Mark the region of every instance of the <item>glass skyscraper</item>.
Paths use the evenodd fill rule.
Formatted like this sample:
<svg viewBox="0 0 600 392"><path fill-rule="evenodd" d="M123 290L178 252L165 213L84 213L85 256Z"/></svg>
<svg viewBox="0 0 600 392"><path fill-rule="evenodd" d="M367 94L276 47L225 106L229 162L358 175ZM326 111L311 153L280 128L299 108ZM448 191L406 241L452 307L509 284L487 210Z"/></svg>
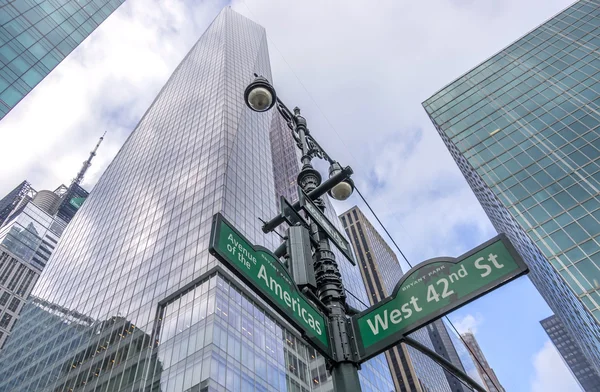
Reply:
<svg viewBox="0 0 600 392"><path fill-rule="evenodd" d="M600 183L600 59L598 52L600 45L600 2L596 0L581 0L456 80L425 101L423 105L447 147L497 230L508 234L531 269L529 277L593 365L600 371L600 201L599 195Z"/></svg>
<svg viewBox="0 0 600 392"><path fill-rule="evenodd" d="M430 323L425 327L429 334L432 343L436 352L454 365L463 372L466 372L466 368L463 364L462 359L458 354L459 350L454 345L460 345L466 347L462 341L453 340L444 322L444 319L439 319ZM473 392L473 389L469 387L465 384L452 373L444 369L445 374L452 391L459 392ZM480 385L485 385L481 380L475 379L476 382L480 382Z"/></svg>
<svg viewBox="0 0 600 392"><path fill-rule="evenodd" d="M481 377L484 381L486 387L489 392L505 392L505 389L501 385L494 371L488 363L486 358L472 332L462 333L462 337L468 347L471 354L476 361L475 362Z"/></svg>
<svg viewBox="0 0 600 392"><path fill-rule="evenodd" d="M255 72L271 78L265 29L225 7L179 65L65 231L37 285L0 357L0 392L9 391L287 391L331 391L331 383L322 358L305 345L297 332L207 252L212 216L219 211L252 242L274 250L281 240L275 234L263 235L259 218L268 219L276 214L276 192L284 179L289 186L294 154L284 147L278 135L290 135L285 125L277 130L277 112L256 113L244 106L243 92ZM393 383L382 355L363 365L360 375L363 391L392 391ZM337 255L346 288L363 301L367 298L356 268ZM286 155L289 172L277 159ZM273 156L280 166L274 169Z"/></svg>
<svg viewBox="0 0 600 392"><path fill-rule="evenodd" d="M600 376L582 353L579 347L572 339L558 318L554 315L540 321L540 323L546 332L565 363L584 392L600 392Z"/></svg>
<svg viewBox="0 0 600 392"><path fill-rule="evenodd" d="M28 181L24 181L15 188L0 200L0 227L8 217L19 204L22 200L28 196L33 197L34 192L31 185Z"/></svg>
<svg viewBox="0 0 600 392"><path fill-rule="evenodd" d="M0 120L47 75L116 9L122 4L125 0L0 0Z"/></svg>

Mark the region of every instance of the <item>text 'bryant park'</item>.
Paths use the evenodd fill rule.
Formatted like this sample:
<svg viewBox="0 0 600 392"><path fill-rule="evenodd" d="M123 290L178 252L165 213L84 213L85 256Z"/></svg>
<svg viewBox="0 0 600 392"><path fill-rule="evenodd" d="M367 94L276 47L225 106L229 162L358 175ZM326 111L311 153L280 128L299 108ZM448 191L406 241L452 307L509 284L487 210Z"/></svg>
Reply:
<svg viewBox="0 0 600 392"><path fill-rule="evenodd" d="M600 392L600 0L469 2L434 0L422 2L305 1L11 0L0 2L0 372L0 392Z"/></svg>

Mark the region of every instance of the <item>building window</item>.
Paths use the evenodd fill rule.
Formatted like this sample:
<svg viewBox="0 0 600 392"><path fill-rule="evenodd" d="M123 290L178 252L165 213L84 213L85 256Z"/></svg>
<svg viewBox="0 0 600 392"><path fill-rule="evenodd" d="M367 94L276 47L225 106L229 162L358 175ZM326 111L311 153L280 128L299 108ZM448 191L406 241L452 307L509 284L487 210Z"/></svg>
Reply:
<svg viewBox="0 0 600 392"><path fill-rule="evenodd" d="M6 313L5 313L0 321L0 327L3 328L7 329L9 324L12 319L12 317L10 314Z"/></svg>
<svg viewBox="0 0 600 392"><path fill-rule="evenodd" d="M10 299L10 294L8 292L4 292L0 298L0 306L5 306L8 301L9 297Z"/></svg>
<svg viewBox="0 0 600 392"><path fill-rule="evenodd" d="M8 307L9 310L13 312L16 312L20 304L20 301L17 297L13 298L9 306Z"/></svg>

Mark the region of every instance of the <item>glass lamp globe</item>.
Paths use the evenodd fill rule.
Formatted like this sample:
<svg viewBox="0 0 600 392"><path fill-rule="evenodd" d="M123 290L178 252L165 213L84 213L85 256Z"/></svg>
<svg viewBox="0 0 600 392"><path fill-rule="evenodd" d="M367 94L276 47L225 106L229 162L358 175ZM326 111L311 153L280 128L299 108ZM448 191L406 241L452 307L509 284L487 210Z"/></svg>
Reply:
<svg viewBox="0 0 600 392"><path fill-rule="evenodd" d="M335 186L330 190L330 195L335 199L341 201L348 199L353 192L353 186L346 180L341 182Z"/></svg>
<svg viewBox="0 0 600 392"><path fill-rule="evenodd" d="M273 96L270 91L266 88L262 87L256 87L249 92L247 100L248 104L254 111L261 112L268 110L272 107L273 100Z"/></svg>

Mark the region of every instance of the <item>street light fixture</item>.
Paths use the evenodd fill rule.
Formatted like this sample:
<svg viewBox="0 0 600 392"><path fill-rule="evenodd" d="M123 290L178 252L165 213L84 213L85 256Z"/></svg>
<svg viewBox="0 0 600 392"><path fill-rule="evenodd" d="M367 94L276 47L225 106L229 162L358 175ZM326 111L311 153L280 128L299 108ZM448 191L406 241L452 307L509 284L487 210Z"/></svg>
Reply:
<svg viewBox="0 0 600 392"><path fill-rule="evenodd" d="M349 198L353 192L354 188L354 182L350 177L346 177L345 179L336 185L327 192L333 198L339 201L343 201ZM333 162L330 166L329 170L330 178L334 176L342 171L342 166L337 162Z"/></svg>
<svg viewBox="0 0 600 392"><path fill-rule="evenodd" d="M244 99L246 103L253 111L260 112L267 111L273 107L277 99L275 91L273 87L265 77L255 75L256 77L254 81L249 85L247 87L244 94Z"/></svg>
<svg viewBox="0 0 600 392"><path fill-rule="evenodd" d="M307 218L304 224L309 223L310 228L297 226L289 227L287 241L275 251L276 258L288 255L297 271L298 282L305 286L302 291L325 311L328 325L330 350L327 361L327 368L331 374L335 391L360 391L360 380L358 376L361 360L355 336L348 314L357 314L357 310L348 305L339 267L329 241L339 244L332 229L326 229L331 223L323 214L326 205L320 197L326 193L334 199L343 201L349 198L354 189L354 183L350 177L353 172L350 167L343 168L327 154L310 134L305 117L301 117L299 108L290 111L277 96L274 88L266 78L255 74L255 79L245 90L244 97L246 105L253 111L264 112L275 106L286 121L298 148L302 151L301 161L302 167L297 179ZM405 342L441 364L448 370L467 382L469 386L478 391L484 390L466 374L430 349L403 335ZM329 162L329 178L323 182L320 174L311 164L313 158L320 158ZM266 233L271 232L287 219L284 211L264 224L262 230ZM290 207L296 211L301 207L299 201ZM306 198L313 201L307 204ZM313 209L306 209L309 204ZM311 244L315 247L313 254Z"/></svg>
<svg viewBox="0 0 600 392"><path fill-rule="evenodd" d="M354 186L350 176L353 170L349 167L343 168L329 156L311 135L307 127L307 123L297 107L291 112L277 96L274 88L266 78L255 74L255 80L249 84L244 93L245 104L253 111L264 112L275 106L290 128L297 146L302 152L301 161L302 167L297 179L297 183L305 194L312 200L317 208L324 212L325 204L320 196L327 193L336 200L345 200L352 194ZM353 391L360 390L360 381L358 377L358 354L352 350L349 338L351 334L347 312L346 294L341 278L341 274L329 241L329 234L316 222L310 222L311 229L310 242L316 245L310 269L314 268L314 275L316 279L315 296L327 310L330 326L333 359L327 364L333 379L335 391ZM320 158L330 162L329 179L321 184L322 178L318 171L314 169L311 162L315 158ZM273 231L283 221L280 215L263 225L263 232ZM305 289L312 292L306 285Z"/></svg>
<svg viewBox="0 0 600 392"><path fill-rule="evenodd" d="M332 159L328 155L316 141L312 136L306 127L306 121L300 114L300 109L295 108L293 112L289 110L277 96L275 89L267 79L259 75L255 74L255 79L246 88L244 94L244 99L247 106L252 110L256 112L263 112L267 111L276 105L278 110L282 116L287 122L289 127L293 132L293 136L303 153L302 162L304 166L303 171L309 170L310 162L313 158L318 157L327 160L330 164L329 172L330 178L341 172L342 168L340 164ZM348 199L353 192L354 188L354 184L349 175L333 185L327 192L333 199L341 201ZM318 172L311 167L310 168L314 175L318 177ZM316 182L321 183L320 175Z"/></svg>

